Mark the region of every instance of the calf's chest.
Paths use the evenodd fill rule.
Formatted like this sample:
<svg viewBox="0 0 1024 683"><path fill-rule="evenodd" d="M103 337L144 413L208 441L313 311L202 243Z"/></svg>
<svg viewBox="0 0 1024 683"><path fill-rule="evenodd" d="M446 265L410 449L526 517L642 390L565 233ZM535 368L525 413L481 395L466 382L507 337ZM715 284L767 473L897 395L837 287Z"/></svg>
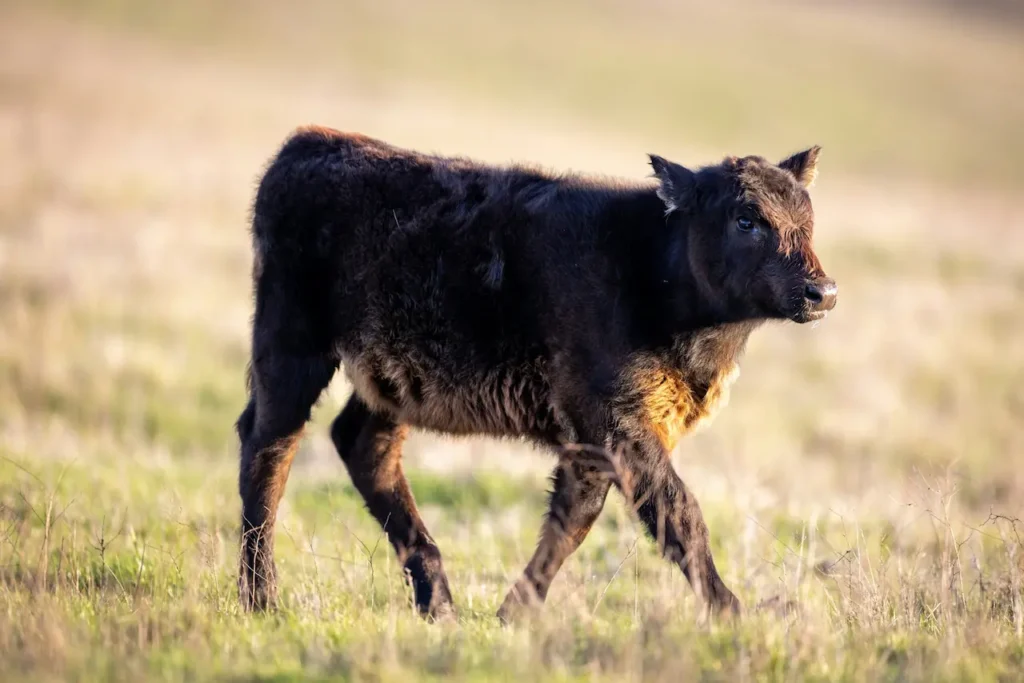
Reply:
<svg viewBox="0 0 1024 683"><path fill-rule="evenodd" d="M635 363L627 370L623 398L617 407L617 418L622 427L638 427L652 431L667 450L673 450L683 436L710 422L713 418L728 402L730 387L739 375L739 366L732 360L711 371L697 374L673 366L664 360L656 358L644 358Z"/></svg>

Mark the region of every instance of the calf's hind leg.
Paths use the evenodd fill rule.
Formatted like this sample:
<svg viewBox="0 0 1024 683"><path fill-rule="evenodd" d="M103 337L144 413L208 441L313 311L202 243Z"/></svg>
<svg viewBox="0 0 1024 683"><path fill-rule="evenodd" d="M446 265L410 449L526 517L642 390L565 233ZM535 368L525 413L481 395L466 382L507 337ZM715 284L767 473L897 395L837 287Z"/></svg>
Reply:
<svg viewBox="0 0 1024 683"><path fill-rule="evenodd" d="M276 572L273 556L276 515L294 456L313 405L334 374L336 366L328 357L314 356L300 357L277 353L262 353L254 357L249 402L236 424L242 444L239 487L242 500L241 553L239 588L242 605L247 610L263 610L273 606L277 597Z"/></svg>
<svg viewBox="0 0 1024 683"><path fill-rule="evenodd" d="M390 417L372 412L358 396L353 395L333 423L332 439L349 473L355 487L361 494L370 512L379 522L392 544L412 586L416 605L422 615L431 619L454 618L455 612L440 553L418 512L411 490L401 465L402 447L408 431L408 426L399 424Z"/></svg>

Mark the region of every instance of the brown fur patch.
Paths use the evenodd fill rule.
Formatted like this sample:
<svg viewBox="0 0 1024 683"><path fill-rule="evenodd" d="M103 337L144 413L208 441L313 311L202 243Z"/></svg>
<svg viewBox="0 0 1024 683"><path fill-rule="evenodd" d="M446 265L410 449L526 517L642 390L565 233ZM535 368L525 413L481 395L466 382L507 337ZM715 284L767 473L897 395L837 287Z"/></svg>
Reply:
<svg viewBox="0 0 1024 683"><path fill-rule="evenodd" d="M339 137L348 137L342 131L323 125L310 124L297 127L293 132L291 137L303 135L314 135L329 139Z"/></svg>
<svg viewBox="0 0 1024 683"><path fill-rule="evenodd" d="M749 157L742 160L740 178L746 190L744 200L757 208L762 217L779 235L781 253L786 256L802 250L805 244L809 244L814 226L814 216L809 196L805 188L789 173L771 165L759 157Z"/></svg>
<svg viewBox="0 0 1024 683"><path fill-rule="evenodd" d="M250 473L253 489L262 492L258 504L262 506L266 516L266 522L271 528L263 533L271 533L278 506L284 492L291 466L305 429L301 429L293 434L278 441L259 453L253 462Z"/></svg>
<svg viewBox="0 0 1024 683"><path fill-rule="evenodd" d="M732 363L715 372L706 388L692 380L688 380L678 369L667 366L661 362L647 358L635 363L628 373L627 383L632 387L636 400L630 402L633 409L620 412L617 420L634 428L645 427L653 432L667 451L673 450L683 436L710 422L720 409L728 402L729 390L739 373L739 365Z"/></svg>

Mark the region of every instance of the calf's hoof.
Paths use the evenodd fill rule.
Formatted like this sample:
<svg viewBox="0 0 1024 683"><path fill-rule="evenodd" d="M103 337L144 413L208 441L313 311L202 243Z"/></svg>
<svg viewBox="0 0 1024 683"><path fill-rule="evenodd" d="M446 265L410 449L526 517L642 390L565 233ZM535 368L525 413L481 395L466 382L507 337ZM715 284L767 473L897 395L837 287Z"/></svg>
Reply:
<svg viewBox="0 0 1024 683"><path fill-rule="evenodd" d="M543 604L543 600L532 586L520 580L509 592L496 614L497 617L503 626L509 626L517 620L531 614L535 614Z"/></svg>
<svg viewBox="0 0 1024 683"><path fill-rule="evenodd" d="M430 623L455 623L457 620L457 611L454 605L450 600L433 606L426 612L425 617Z"/></svg>
<svg viewBox="0 0 1024 683"><path fill-rule="evenodd" d="M711 611L718 620L728 623L734 623L739 621L743 615L743 609L742 604L736 596L727 590L725 595L716 600Z"/></svg>
<svg viewBox="0 0 1024 683"><path fill-rule="evenodd" d="M240 603L245 612L254 613L265 612L274 610L277 606L277 593L276 588L262 583L255 585L245 584L240 580L239 593Z"/></svg>
<svg viewBox="0 0 1024 683"><path fill-rule="evenodd" d="M405 563L404 567L407 581L413 589L413 599L420 614L429 621L434 622L454 621L457 615L446 576L443 570L439 554L421 552L411 556Z"/></svg>
<svg viewBox="0 0 1024 683"><path fill-rule="evenodd" d="M259 571L250 566L243 565L239 573L238 584L240 604L245 612L264 612L274 610L277 605L277 587L274 569Z"/></svg>

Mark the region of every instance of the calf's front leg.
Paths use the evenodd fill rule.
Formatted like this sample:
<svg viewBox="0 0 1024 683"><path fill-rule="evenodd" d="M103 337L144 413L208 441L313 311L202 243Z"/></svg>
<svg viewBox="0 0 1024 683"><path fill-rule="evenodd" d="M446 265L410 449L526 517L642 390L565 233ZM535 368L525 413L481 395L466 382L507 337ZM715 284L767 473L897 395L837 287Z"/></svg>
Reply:
<svg viewBox="0 0 1024 683"><path fill-rule="evenodd" d="M697 500L675 471L667 451L652 436L622 442L623 459L619 487L631 502L648 532L655 540L663 556L680 567L693 589L712 611L722 615L737 616L742 612L741 603L726 586L718 573L709 545L709 533Z"/></svg>
<svg viewBox="0 0 1024 683"><path fill-rule="evenodd" d="M725 615L739 615L742 610L739 600L725 585L718 572L710 548L708 530L697 500L673 468L668 450L659 438L649 415L643 412L642 402L616 400L614 388L604 393L589 392L571 404L570 416L577 428L580 443L595 446L610 446L611 455L615 455L619 471L616 484L634 508L646 529L656 542L663 556L680 567L693 589L712 611ZM601 386L595 382L590 382L589 386Z"/></svg>

